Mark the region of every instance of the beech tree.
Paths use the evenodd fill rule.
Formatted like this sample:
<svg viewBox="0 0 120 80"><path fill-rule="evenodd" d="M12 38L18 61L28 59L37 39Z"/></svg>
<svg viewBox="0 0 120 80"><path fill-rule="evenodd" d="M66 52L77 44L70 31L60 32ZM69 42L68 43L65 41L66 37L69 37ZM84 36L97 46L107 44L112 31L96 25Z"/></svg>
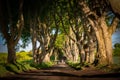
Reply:
<svg viewBox="0 0 120 80"><path fill-rule="evenodd" d="M0 1L0 29L6 41L8 49L8 63L15 63L16 59L15 52L15 47L19 40L21 36L24 25L25 23L25 28L23 29L29 29L31 35L26 35L30 37L31 37L31 39L33 47L33 57L35 64L38 60L38 64L44 61L49 61L50 57L50 55L52 55L54 49L57 49L59 54L62 50L63 51L69 59L74 59L72 60L76 62L80 54L80 63L84 63L85 62L89 63L93 63L96 58L96 60L98 64L103 64L108 65L112 64L112 46L111 37L114 32L115 32L117 25L119 21L118 16L120 13L119 7L118 0L100 0L102 1L96 0L51 0L53 1L45 0L38 0L34 1L30 0L29 1L21 0L15 1L17 0L10 1L8 0ZM25 38L26 34L28 33L24 30L23 33L22 37ZM61 35L64 37L64 41L58 40L59 39ZM38 40L39 44L40 43L38 50L36 45ZM94 53L97 48L97 54ZM59 41L61 41L61 44L59 44ZM110 12L113 10L114 13ZM110 7L111 5L112 9Z"/></svg>
<svg viewBox="0 0 120 80"><path fill-rule="evenodd" d="M19 1L13 0L12 1L6 0L1 0L0 3L0 29L6 42L8 50L8 54L7 61L9 63L15 63L16 61L16 54L15 54L16 52L15 47L19 40L21 36L22 30L24 26L24 22L23 11L23 0L17 0Z"/></svg>
<svg viewBox="0 0 120 80"><path fill-rule="evenodd" d="M98 44L98 63L100 64L109 65L113 63L112 56L112 44L111 37L113 33L116 29L117 25L119 21L119 20L115 15L111 20L113 21L108 25L107 26L106 20L109 15L108 16L108 11L111 11L108 9L110 9L103 0L101 1L96 0L90 1L90 3L89 5L89 1L83 0L79 0L79 5L82 7L81 10L83 12L84 20L85 18L87 22L88 20L88 24L94 29Z"/></svg>
<svg viewBox="0 0 120 80"><path fill-rule="evenodd" d="M47 20L46 22L44 21L48 19L46 19L46 15L47 17L51 6L51 4L52 2L48 0L38 0L34 1L30 0L31 1L25 1L24 10L25 20L27 24L25 25L28 25L30 30L30 34L32 35L30 35L32 43L32 47L33 59L35 63L39 60L37 60L38 58L38 56L37 56L39 52L38 53L37 46L37 41L40 42L40 46L44 47L43 46L44 45L45 47L46 43L45 45L43 44L42 46L41 40L42 39L44 39L45 37L45 40L47 40L46 37L44 36L48 35L46 34L46 30L47 30L49 34L49 27L47 25ZM43 30L42 34L40 34L42 30L43 28ZM38 38L41 36L42 36L42 38ZM43 48L42 49L43 51ZM39 57L40 59L40 56Z"/></svg>

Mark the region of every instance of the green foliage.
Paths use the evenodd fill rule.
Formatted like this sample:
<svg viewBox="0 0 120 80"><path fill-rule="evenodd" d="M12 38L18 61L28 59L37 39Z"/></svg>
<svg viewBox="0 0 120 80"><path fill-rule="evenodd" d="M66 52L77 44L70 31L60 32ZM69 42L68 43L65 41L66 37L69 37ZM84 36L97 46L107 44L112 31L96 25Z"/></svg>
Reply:
<svg viewBox="0 0 120 80"><path fill-rule="evenodd" d="M11 72L17 73L22 72L21 66L20 66L16 64L7 64L6 67L7 70Z"/></svg>
<svg viewBox="0 0 120 80"><path fill-rule="evenodd" d="M0 62L0 77L2 77L9 73L10 72L6 69L5 64L1 64Z"/></svg>
<svg viewBox="0 0 120 80"><path fill-rule="evenodd" d="M24 71L30 70L33 69L37 69L29 65L34 61L30 60L32 59L32 55L31 57L32 54L29 52L22 51L16 54L17 56L17 63L13 64L8 64L6 63L7 57L7 53L0 53L0 77L5 76L9 73L9 74L18 73Z"/></svg>
<svg viewBox="0 0 120 80"><path fill-rule="evenodd" d="M39 64L31 64L31 66L37 68L37 69L48 68L52 66L53 66L53 62L43 62Z"/></svg>
<svg viewBox="0 0 120 80"><path fill-rule="evenodd" d="M55 56L53 55L51 55L50 58L51 61L54 61L55 60Z"/></svg>
<svg viewBox="0 0 120 80"><path fill-rule="evenodd" d="M65 37L65 35L63 34L59 34L57 37L57 38L55 42L55 46L58 48L62 48L64 43Z"/></svg>
<svg viewBox="0 0 120 80"><path fill-rule="evenodd" d="M113 46L116 48L120 48L120 43L117 43Z"/></svg>
<svg viewBox="0 0 120 80"><path fill-rule="evenodd" d="M77 70L81 70L82 68L80 65L80 63L73 63L72 61L68 61L67 64L71 67Z"/></svg>
<svg viewBox="0 0 120 80"><path fill-rule="evenodd" d="M30 60L32 59L32 55L31 57L32 54L28 52L22 52L24 51L17 53L17 61L21 61Z"/></svg>
<svg viewBox="0 0 120 80"><path fill-rule="evenodd" d="M31 69L36 69L29 65L32 63L33 63L32 57L32 53L30 52L20 51L22 52L18 52L17 55L17 61L19 64L19 65L23 66L22 69L23 71Z"/></svg>
<svg viewBox="0 0 120 80"><path fill-rule="evenodd" d="M30 64L26 64L20 63L16 62L18 63L12 64L0 63L0 77L5 76L7 76L7 74L11 74L18 73L25 71L32 70L30 69L35 69L35 68L30 66Z"/></svg>
<svg viewBox="0 0 120 80"><path fill-rule="evenodd" d="M0 53L0 63L6 63L7 59L7 53Z"/></svg>
<svg viewBox="0 0 120 80"><path fill-rule="evenodd" d="M27 64L19 63L18 62L14 64L6 64L5 66L8 71L15 73L19 73L23 71L26 71L32 69L36 69L32 67L31 68L30 64Z"/></svg>
<svg viewBox="0 0 120 80"><path fill-rule="evenodd" d="M22 44L19 45L23 48L25 48L27 45L28 47L28 45L30 42L30 35L31 37L30 33L30 29L29 25L25 24L25 28L24 26L21 37Z"/></svg>
<svg viewBox="0 0 120 80"><path fill-rule="evenodd" d="M116 56L120 56L120 43L116 43L114 46L115 48L113 50L113 55Z"/></svg>

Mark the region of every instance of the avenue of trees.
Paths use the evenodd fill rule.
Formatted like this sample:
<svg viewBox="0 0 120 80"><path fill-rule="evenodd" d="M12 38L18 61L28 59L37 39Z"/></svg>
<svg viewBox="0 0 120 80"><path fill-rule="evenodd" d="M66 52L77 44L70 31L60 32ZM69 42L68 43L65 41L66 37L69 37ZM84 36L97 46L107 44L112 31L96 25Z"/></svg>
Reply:
<svg viewBox="0 0 120 80"><path fill-rule="evenodd" d="M109 65L113 63L113 58L112 60L113 55L112 42L111 37L112 35L115 31L119 23L120 13L120 7L119 0L0 0L0 31L6 42L8 49L8 53L7 62L10 63L15 63L17 58L16 55L16 47L18 43L18 42L21 38L25 44L31 39L32 43L32 51L34 63L48 62L50 61L50 57L54 55L56 60L58 57L58 55L62 55L66 57L67 60L70 60L74 62L80 62L80 64L88 63L89 64L94 64ZM38 48L37 46L37 40L40 44Z"/></svg>

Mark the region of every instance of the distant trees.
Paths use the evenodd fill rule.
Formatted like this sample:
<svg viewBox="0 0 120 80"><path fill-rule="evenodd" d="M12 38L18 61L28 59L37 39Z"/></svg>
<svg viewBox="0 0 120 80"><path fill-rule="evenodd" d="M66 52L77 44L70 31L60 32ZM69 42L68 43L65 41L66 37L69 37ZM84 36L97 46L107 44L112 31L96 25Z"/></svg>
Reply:
<svg viewBox="0 0 120 80"><path fill-rule="evenodd" d="M46 62L47 61L48 63L50 56L48 56L52 54L49 54L53 51L53 47L55 43L56 38L58 33L59 26L57 20L57 15L56 15L54 7L52 7L56 5L51 6L53 5L50 5L55 3L53 2L48 1L50 0L46 0L42 1L38 0L37 1L33 1L25 2L26 3L25 10L26 13L24 14L27 16L26 20L28 25L30 26L29 28L31 33L31 37L33 49L33 58L35 63L40 63L44 61ZM37 49L36 44L37 40L40 44L38 48ZM35 4L32 4L33 2ZM31 6L32 5L32 8Z"/></svg>

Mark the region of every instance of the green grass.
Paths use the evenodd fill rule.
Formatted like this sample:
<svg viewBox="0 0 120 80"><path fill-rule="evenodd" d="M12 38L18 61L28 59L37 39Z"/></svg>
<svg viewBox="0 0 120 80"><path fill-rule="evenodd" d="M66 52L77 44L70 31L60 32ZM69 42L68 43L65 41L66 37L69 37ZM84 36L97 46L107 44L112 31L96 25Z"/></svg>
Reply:
<svg viewBox="0 0 120 80"><path fill-rule="evenodd" d="M117 48L113 49L113 55L116 56L120 56L120 48Z"/></svg>
<svg viewBox="0 0 120 80"><path fill-rule="evenodd" d="M8 74L9 73L11 73L6 69L5 64L0 64L0 77L2 77Z"/></svg>
<svg viewBox="0 0 120 80"><path fill-rule="evenodd" d="M120 56L120 43L116 43L114 46L113 53L114 56Z"/></svg>
<svg viewBox="0 0 120 80"><path fill-rule="evenodd" d="M31 54L28 52L18 52L16 53L17 61L20 62L27 60L31 60L32 58ZM0 63L6 63L7 61L7 53L0 53Z"/></svg>
<svg viewBox="0 0 120 80"><path fill-rule="evenodd" d="M30 64L20 64L22 63L10 64L4 63L3 65L1 62L0 67L0 77L6 76L8 74L12 74L16 73L14 74L19 73L25 71L32 70L30 69L35 69L35 68L30 66Z"/></svg>
<svg viewBox="0 0 120 80"><path fill-rule="evenodd" d="M38 64L34 64L32 58L32 54L30 52L26 52L22 51L23 52L18 52L16 53L17 61L15 64L8 64L7 61L7 53L0 53L0 77L6 76L9 72L9 74L14 74L19 73L25 71L36 69L39 69L51 67L53 64L53 62L49 62Z"/></svg>
<svg viewBox="0 0 120 80"><path fill-rule="evenodd" d="M17 54L16 52L17 62L18 63L12 64L8 64L7 61L7 53L0 53L0 77L6 76L9 72L9 74L19 73L23 71L27 71L32 69L36 69L33 67L29 65L32 63L32 57L30 53L28 52L18 52Z"/></svg>
<svg viewBox="0 0 120 80"><path fill-rule="evenodd" d="M32 56L30 55L33 55L28 52L19 52L15 55L17 56L17 61L20 61L18 62L26 60L31 60L32 58Z"/></svg>
<svg viewBox="0 0 120 80"><path fill-rule="evenodd" d="M31 66L36 68L39 69L48 68L54 65L54 63L52 62L43 62L39 64L31 64Z"/></svg>
<svg viewBox="0 0 120 80"><path fill-rule="evenodd" d="M6 63L7 61L7 53L0 53L0 63Z"/></svg>
<svg viewBox="0 0 120 80"><path fill-rule="evenodd" d="M80 65L80 63L74 63L71 61L67 61L67 64L71 67L77 70L81 70L82 68Z"/></svg>

